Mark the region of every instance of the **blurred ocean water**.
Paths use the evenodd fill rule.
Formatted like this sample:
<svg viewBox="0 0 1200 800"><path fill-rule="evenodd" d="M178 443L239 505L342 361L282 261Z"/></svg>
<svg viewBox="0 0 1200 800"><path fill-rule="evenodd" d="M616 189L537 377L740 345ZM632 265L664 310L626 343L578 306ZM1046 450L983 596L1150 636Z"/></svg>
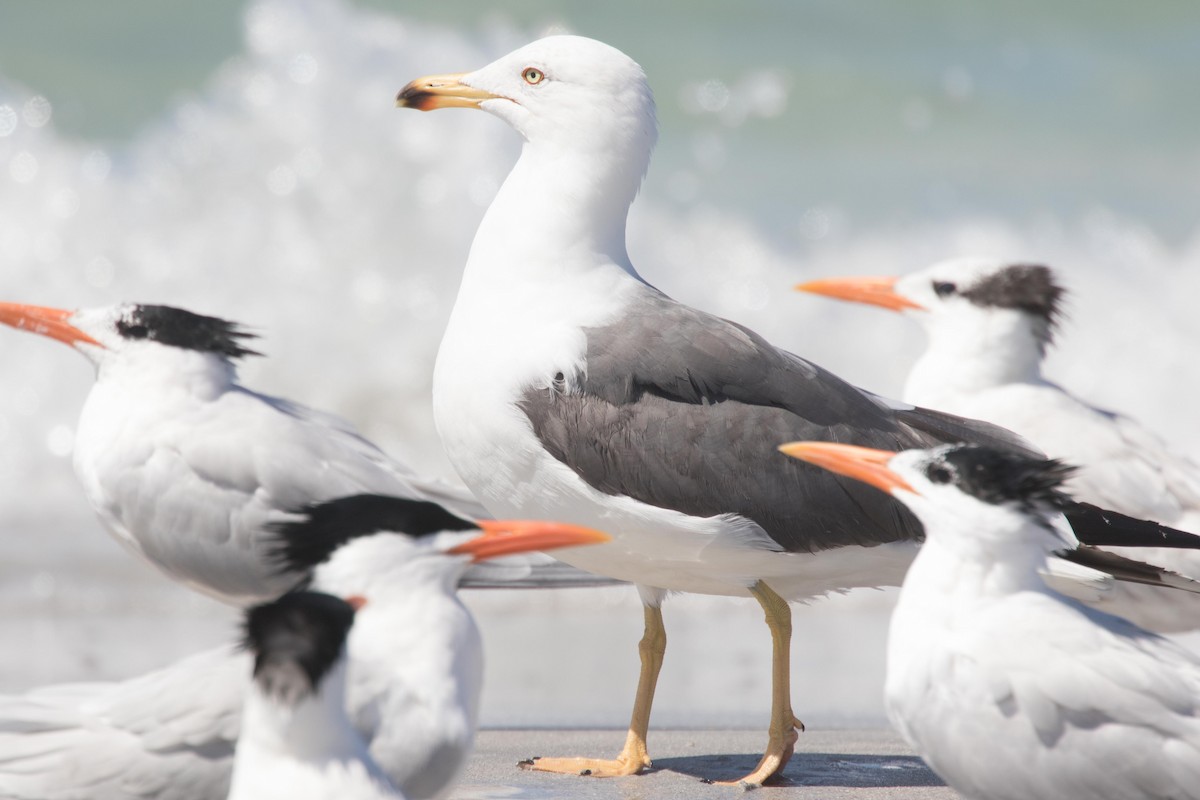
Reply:
<svg viewBox="0 0 1200 800"><path fill-rule="evenodd" d="M422 73L471 69L549 30L570 30L608 40L642 62L657 92L663 136L644 191L631 216L630 254L648 280L682 300L742 322L872 390L895 395L921 341L900 318L794 294L791 284L830 273L900 273L950 255L983 252L1045 261L1060 270L1073 295L1051 375L1087 398L1142 418L1186 451L1199 456L1200 318L1192 309L1200 284L1200 104L1193 99L1200 11L1187 4L1028 4L787 2L620 4L529 3L505 16L483 2L429 5L312 0L159 5L153 12L123 0L59 24L46 12L8 7L0 28L0 299L70 308L128 300L171 303L253 325L268 356L245 363L247 384L342 414L395 454L431 472L450 474L433 429L428 395L432 362L475 226L519 150L515 135L486 114L400 112L392 107L397 88ZM69 467L74 425L92 376L86 361L58 344L0 329L0 618L0 692L53 680L122 677L231 636L233 615L170 584L120 551L93 520ZM632 686L639 618L631 591L567 596L473 596L493 655L486 722L622 724ZM766 712L767 636L751 604L695 597L672 602L667 614L672 641L655 721L677 724L754 723ZM886 593L864 592L797 610L797 704L824 719L878 718ZM559 693L530 705L528 691L550 685Z"/></svg>

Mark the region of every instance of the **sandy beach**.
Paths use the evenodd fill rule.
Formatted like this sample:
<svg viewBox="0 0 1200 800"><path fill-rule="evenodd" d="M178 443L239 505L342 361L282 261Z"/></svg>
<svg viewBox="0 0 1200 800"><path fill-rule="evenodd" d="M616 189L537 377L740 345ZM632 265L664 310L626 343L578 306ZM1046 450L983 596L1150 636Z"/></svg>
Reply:
<svg viewBox="0 0 1200 800"><path fill-rule="evenodd" d="M611 779L590 779L517 769L516 762L538 754L611 755L619 746L624 734L618 730L485 730L480 733L474 756L458 789L452 795L453 800L498 800L502 798L542 798L696 800L737 797L743 793L738 787L704 783L713 780L725 780L749 771L756 764L765 733L745 730L680 730L652 731L650 742L655 761L653 770L640 776ZM780 782L755 791L755 797L787 799L946 800L957 797L888 729L847 729L803 732L795 752Z"/></svg>

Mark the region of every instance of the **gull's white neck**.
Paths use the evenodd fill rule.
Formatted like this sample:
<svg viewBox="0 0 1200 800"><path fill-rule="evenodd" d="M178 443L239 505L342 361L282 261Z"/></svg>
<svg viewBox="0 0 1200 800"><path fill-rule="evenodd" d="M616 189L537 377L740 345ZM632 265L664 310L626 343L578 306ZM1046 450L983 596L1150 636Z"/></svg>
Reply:
<svg viewBox="0 0 1200 800"><path fill-rule="evenodd" d="M904 392L904 400L920 405L953 411L955 401L969 395L1010 384L1044 384L1041 369L1043 348L1028 319L1017 311L979 312L970 318L922 319L929 338L927 349L914 365L909 375Z"/></svg>
<svg viewBox="0 0 1200 800"><path fill-rule="evenodd" d="M478 229L465 270L464 285L569 279L594 269L618 268L631 276L638 277L628 258L625 241L627 215L641 180L641 167L624 164L610 154L526 143L521 156L492 203Z"/></svg>
<svg viewBox="0 0 1200 800"><path fill-rule="evenodd" d="M632 266L625 245L626 220L649 158L650 139L613 146L609 152L598 146L560 147L530 141L485 215L474 240L454 308L440 346L433 379L435 421L447 455L463 480L493 513L515 512L532 489L528 478L540 469L543 450L529 434L528 425L512 405L529 386L551 386L557 374L573 376L586 372L587 329L613 323L645 285Z"/></svg>
<svg viewBox="0 0 1200 800"><path fill-rule="evenodd" d="M439 352L434 375L435 419L452 461L473 491L481 490L463 471L476 458L458 457L456 433L464 433L463 420L492 419L489 409L510 400L513 388L548 380L558 371L570 374L581 369L586 343L582 329L611 322L622 310L628 296L645 285L630 263L625 246L625 225L630 205L639 187L643 165L585 148L573 150L528 143L479 226L467 263L462 283Z"/></svg>

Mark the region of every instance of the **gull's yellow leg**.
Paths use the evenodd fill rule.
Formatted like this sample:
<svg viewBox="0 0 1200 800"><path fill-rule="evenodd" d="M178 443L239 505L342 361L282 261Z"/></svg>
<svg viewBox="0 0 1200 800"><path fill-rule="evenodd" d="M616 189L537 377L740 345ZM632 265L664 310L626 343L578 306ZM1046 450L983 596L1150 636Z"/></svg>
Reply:
<svg viewBox="0 0 1200 800"><path fill-rule="evenodd" d="M613 760L571 757L556 757L536 758L521 762L518 766L527 769L602 777L611 777L637 774L651 765L646 745L649 720L657 681L662 664L666 645L666 634L662 618L661 608L645 605L644 610L644 634L639 644L641 668L631 721L625 744L620 754Z"/></svg>
<svg viewBox="0 0 1200 800"><path fill-rule="evenodd" d="M722 783L756 786L779 774L792 756L799 732L804 730L803 723L795 717L791 706L790 673L791 610L787 602L763 582L759 581L750 590L764 610L766 622L771 631L773 644L772 671L772 708L768 743L762 759L753 771L739 780Z"/></svg>

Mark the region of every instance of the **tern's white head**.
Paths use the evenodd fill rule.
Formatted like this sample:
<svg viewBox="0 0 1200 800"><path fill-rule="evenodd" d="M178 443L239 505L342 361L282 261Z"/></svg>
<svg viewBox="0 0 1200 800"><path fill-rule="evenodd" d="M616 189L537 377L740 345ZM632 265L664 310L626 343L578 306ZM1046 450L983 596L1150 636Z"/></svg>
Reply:
<svg viewBox="0 0 1200 800"><path fill-rule="evenodd" d="M1010 351L1035 349L1039 358L1051 341L1055 326L1061 313L1061 302L1064 292L1050 269L1042 265L1010 262L981 258L960 258L940 262L896 280L894 292L920 307L909 312L935 338L970 336L990 339L994 345Z"/></svg>
<svg viewBox="0 0 1200 800"><path fill-rule="evenodd" d="M359 727L370 731L371 751L396 784L415 797L441 795L462 766L475 733L482 671L481 640L471 615L454 594L461 575L476 561L533 550L606 541L608 536L586 529L546 522L476 521L453 515L435 503L377 495L355 495L308 507L276 528L275 554L285 575L306 576L310 588L347 599L359 609L350 639L351 681L349 700Z"/></svg>
<svg viewBox="0 0 1200 800"><path fill-rule="evenodd" d="M817 442L798 442L780 447L786 454L867 483L888 492L911 508L925 527L927 540L965 555L989 561L1009 559L1034 562L1053 551L1075 546L1072 535L1055 526L1070 499L1060 488L1073 469L1058 461L1035 458L978 445L945 445L927 450L910 450L898 453L848 445Z"/></svg>
<svg viewBox="0 0 1200 800"><path fill-rule="evenodd" d="M959 258L939 262L927 268L900 278L834 278L803 283L796 289L879 306L902 312L919 322L929 334L931 349L952 351L963 357L1020 362L1039 362L1050 342L1060 314L1064 292L1049 267L984 258Z"/></svg>
<svg viewBox="0 0 1200 800"><path fill-rule="evenodd" d="M256 337L235 323L169 306L125 303L112 306L74 311L0 302L0 322L16 328L43 335L71 345L94 363L101 378L112 372L167 378L189 371L216 372L232 379L234 362L239 358L257 353L245 346L245 341Z"/></svg>
<svg viewBox="0 0 1200 800"><path fill-rule="evenodd" d="M358 596L372 604L385 595L430 590L451 594L471 563L522 553L604 542L610 538L601 532L578 526L542 521L518 520L470 520L454 515L436 503L391 496L365 494L344 497L299 510L294 519L277 525L275 553L281 572L309 575L314 588L343 597Z"/></svg>

